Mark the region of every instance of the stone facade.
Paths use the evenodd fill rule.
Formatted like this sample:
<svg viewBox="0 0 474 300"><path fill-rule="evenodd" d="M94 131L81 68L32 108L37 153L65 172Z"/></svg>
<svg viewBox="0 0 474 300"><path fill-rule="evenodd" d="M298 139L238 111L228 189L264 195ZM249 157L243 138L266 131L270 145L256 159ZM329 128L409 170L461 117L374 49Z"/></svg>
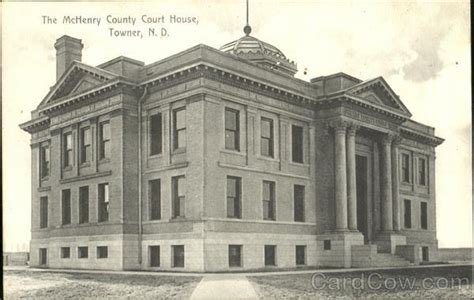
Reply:
<svg viewBox="0 0 474 300"><path fill-rule="evenodd" d="M365 82L343 73L316 78L308 82L293 78L295 66L277 49L254 38L250 42L263 51L255 61L246 49L238 49L241 42L226 45L227 52L200 45L149 65L121 56L95 68L69 58L80 59L81 41L64 35L57 41L58 63L58 81L22 128L31 134L32 172L32 232L30 265L57 268L219 271L306 266L354 267L364 263L361 255L383 252L415 262L436 259L435 147L443 141L434 135L434 129L410 120L411 114L382 77ZM286 69L279 72L277 62L285 62ZM235 117L233 125L226 114L229 110ZM265 183L272 188L269 194L263 191ZM238 182L233 192L229 182Z"/></svg>

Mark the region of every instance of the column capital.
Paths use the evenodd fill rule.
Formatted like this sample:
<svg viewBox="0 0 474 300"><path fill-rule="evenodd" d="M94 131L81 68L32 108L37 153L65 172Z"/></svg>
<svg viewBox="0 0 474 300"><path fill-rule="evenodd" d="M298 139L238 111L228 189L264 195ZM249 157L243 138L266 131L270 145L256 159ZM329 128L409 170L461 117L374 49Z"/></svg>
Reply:
<svg viewBox="0 0 474 300"><path fill-rule="evenodd" d="M353 123L352 124L351 122L347 128L347 134L350 135L355 135L357 130L361 129L360 128L360 126Z"/></svg>
<svg viewBox="0 0 474 300"><path fill-rule="evenodd" d="M386 145L387 144L389 145L396 140L398 135L394 133L387 133L383 135L381 139L382 144Z"/></svg>
<svg viewBox="0 0 474 300"><path fill-rule="evenodd" d="M334 120L329 122L328 123L328 127L332 128L335 132L339 132L341 131L345 132L346 130L350 125L351 124L347 121L343 120Z"/></svg>
<svg viewBox="0 0 474 300"><path fill-rule="evenodd" d="M393 137L392 142L392 146L394 147L398 147L401 143L402 139L400 135L399 134L395 134Z"/></svg>

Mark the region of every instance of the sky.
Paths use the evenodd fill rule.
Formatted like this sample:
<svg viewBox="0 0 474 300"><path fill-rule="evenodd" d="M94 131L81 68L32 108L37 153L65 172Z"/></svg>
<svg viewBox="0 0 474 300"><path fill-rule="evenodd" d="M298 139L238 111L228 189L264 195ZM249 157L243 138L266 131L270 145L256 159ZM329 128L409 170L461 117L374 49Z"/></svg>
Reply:
<svg viewBox="0 0 474 300"><path fill-rule="evenodd" d="M342 71L363 80L383 76L412 113L414 120L436 128L436 135L446 140L436 151L437 234L440 247L472 247L472 203L470 45L469 4L468 0L439 2L425 1L251 1L249 15L252 35L277 47L298 64L298 78L308 81L312 78ZM166 1L123 3L110 2L106 3L2 3L2 59L3 209L3 237L5 250L25 250L29 242L31 198L29 134L20 130L18 125L30 119L30 111L36 108L55 81L55 40L65 34L81 39L84 45L82 62L94 66L121 55L151 63L201 43L217 48L242 36L245 23L245 1L221 1L198 0L194 1ZM149 27L166 28L168 36L135 38L110 36L110 29L147 31ZM143 14L155 17L175 15L182 18L196 17L196 23L144 24L139 20ZM100 26L92 24L62 24L63 16L101 18ZM106 23L107 15L119 18L130 16L137 18L135 25ZM57 24L45 24L43 15L58 19Z"/></svg>

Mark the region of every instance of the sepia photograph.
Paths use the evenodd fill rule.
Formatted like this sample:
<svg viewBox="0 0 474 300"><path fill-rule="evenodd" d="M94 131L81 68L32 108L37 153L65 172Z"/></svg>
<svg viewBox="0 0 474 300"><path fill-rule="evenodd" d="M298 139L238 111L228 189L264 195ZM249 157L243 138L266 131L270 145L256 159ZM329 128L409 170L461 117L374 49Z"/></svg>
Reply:
<svg viewBox="0 0 474 300"><path fill-rule="evenodd" d="M39 2L7 1L1 3L2 173L3 299L219 299L445 298L470 299L474 296L473 271L471 27L470 1L312 0L228 0L163 0L118 2Z"/></svg>

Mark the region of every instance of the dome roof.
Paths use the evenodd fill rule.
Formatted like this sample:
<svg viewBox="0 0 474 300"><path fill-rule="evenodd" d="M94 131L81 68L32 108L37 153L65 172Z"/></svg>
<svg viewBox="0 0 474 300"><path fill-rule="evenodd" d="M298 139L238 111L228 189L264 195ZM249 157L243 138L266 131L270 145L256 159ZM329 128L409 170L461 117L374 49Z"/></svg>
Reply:
<svg viewBox="0 0 474 300"><path fill-rule="evenodd" d="M221 51L233 54L248 60L255 62L259 65L293 76L297 71L296 64L288 59L286 57L278 48L268 43L262 41L250 35L246 35L241 38L232 42L226 44L220 48Z"/></svg>
<svg viewBox="0 0 474 300"><path fill-rule="evenodd" d="M262 41L254 37L245 35L246 36L222 46L220 49L221 51L234 54L247 53L266 53L280 57L285 59L286 57L279 49L272 45Z"/></svg>

